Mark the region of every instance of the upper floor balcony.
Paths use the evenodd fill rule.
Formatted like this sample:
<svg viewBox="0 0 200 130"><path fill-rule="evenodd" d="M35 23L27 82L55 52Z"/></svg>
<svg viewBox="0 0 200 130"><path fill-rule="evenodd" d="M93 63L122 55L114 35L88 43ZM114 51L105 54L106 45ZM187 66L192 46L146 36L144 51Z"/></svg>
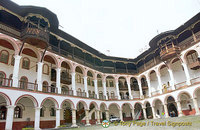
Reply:
<svg viewBox="0 0 200 130"><path fill-rule="evenodd" d="M21 40L32 45L43 49L47 47L49 43L49 32L47 28L43 28L37 25L31 24L33 23L28 22L25 28L22 30L21 35Z"/></svg>

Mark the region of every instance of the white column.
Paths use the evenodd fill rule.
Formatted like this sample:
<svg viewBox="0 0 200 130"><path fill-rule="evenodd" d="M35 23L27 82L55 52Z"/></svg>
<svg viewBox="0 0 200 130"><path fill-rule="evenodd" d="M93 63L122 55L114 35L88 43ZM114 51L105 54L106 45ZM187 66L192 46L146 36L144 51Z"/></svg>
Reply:
<svg viewBox="0 0 200 130"><path fill-rule="evenodd" d="M153 119L157 119L155 111L155 106L152 106L152 109Z"/></svg>
<svg viewBox="0 0 200 130"><path fill-rule="evenodd" d="M35 110L35 115L34 128L36 130L40 130L40 111L41 107L36 107Z"/></svg>
<svg viewBox="0 0 200 130"><path fill-rule="evenodd" d="M87 110L85 111L86 115L85 117L86 119L86 125L84 126L90 126L91 124L89 122L89 110Z"/></svg>
<svg viewBox="0 0 200 130"><path fill-rule="evenodd" d="M139 88L140 94L140 99L143 99L144 98L142 90L141 80L139 78L137 79Z"/></svg>
<svg viewBox="0 0 200 130"><path fill-rule="evenodd" d="M71 73L72 79L72 85L73 95L76 96L77 95L76 90L75 75L75 72L73 72Z"/></svg>
<svg viewBox="0 0 200 130"><path fill-rule="evenodd" d="M177 101L178 113L178 117L182 117L183 115L181 105L180 101Z"/></svg>
<svg viewBox="0 0 200 130"><path fill-rule="evenodd" d="M191 85L190 78L190 76L187 64L186 63L182 63L182 67L183 66L186 78L186 83L187 85Z"/></svg>
<svg viewBox="0 0 200 130"><path fill-rule="evenodd" d="M193 98L193 103L195 108L196 114L194 115L200 115L200 112L197 100L197 98Z"/></svg>
<svg viewBox="0 0 200 130"><path fill-rule="evenodd" d="M156 76L157 76L159 88L160 94L162 94L162 85L161 76L159 71L157 71Z"/></svg>
<svg viewBox="0 0 200 130"><path fill-rule="evenodd" d="M57 108L56 111L56 127L57 129L59 125L60 127L60 108Z"/></svg>
<svg viewBox="0 0 200 130"><path fill-rule="evenodd" d="M86 97L89 97L88 89L87 82L87 76L82 77L84 78L84 88L86 93Z"/></svg>
<svg viewBox="0 0 200 130"><path fill-rule="evenodd" d="M130 82L130 81L127 80L128 89L129 93L129 96L132 101L133 98L131 91Z"/></svg>
<svg viewBox="0 0 200 130"><path fill-rule="evenodd" d="M18 82L19 78L18 80L19 69L21 56L17 55L14 56L15 59L13 71L13 78L12 76L13 82L13 87L18 87L18 84L19 80Z"/></svg>
<svg viewBox="0 0 200 130"><path fill-rule="evenodd" d="M146 110L146 108L145 107L141 108L143 109L144 119L147 119Z"/></svg>
<svg viewBox="0 0 200 130"><path fill-rule="evenodd" d="M97 99L99 99L98 88L97 80L95 79L94 81L95 93L97 97Z"/></svg>
<svg viewBox="0 0 200 130"><path fill-rule="evenodd" d="M7 110L6 121L5 130L12 130L13 123L13 119L14 111L15 106L7 106Z"/></svg>
<svg viewBox="0 0 200 130"><path fill-rule="evenodd" d="M132 115L133 120L135 120L135 115L134 108L133 108L131 113Z"/></svg>
<svg viewBox="0 0 200 130"><path fill-rule="evenodd" d="M107 91L106 84L106 80L103 80L103 93L106 98L106 100L108 100Z"/></svg>
<svg viewBox="0 0 200 130"><path fill-rule="evenodd" d="M78 127L76 123L76 109L72 109L72 126L70 127Z"/></svg>
<svg viewBox="0 0 200 130"><path fill-rule="evenodd" d="M120 108L119 112L120 120L123 121L123 119L122 110Z"/></svg>
<svg viewBox="0 0 200 130"><path fill-rule="evenodd" d="M117 97L118 95L118 100L122 100L121 99L119 91L118 80L115 80L116 89Z"/></svg>
<svg viewBox="0 0 200 130"><path fill-rule="evenodd" d="M100 119L100 110L97 110L97 123L100 124L101 124Z"/></svg>
<svg viewBox="0 0 200 130"><path fill-rule="evenodd" d="M171 82L170 86L171 84L172 90L175 90L175 85L174 76L172 70L173 69L168 69L169 74L170 76Z"/></svg>
<svg viewBox="0 0 200 130"><path fill-rule="evenodd" d="M148 75L147 74L146 78L148 86L149 93L149 97L151 97L151 88L150 79Z"/></svg>
<svg viewBox="0 0 200 130"><path fill-rule="evenodd" d="M61 82L60 77L61 73L59 72L61 72L61 68L57 68L56 71L56 86L58 90L59 95L61 93L61 89L60 82Z"/></svg>
<svg viewBox="0 0 200 130"><path fill-rule="evenodd" d="M38 62L37 65L37 81L38 87L38 91L42 91L42 77L43 67L43 63L42 62Z"/></svg>
<svg viewBox="0 0 200 130"><path fill-rule="evenodd" d="M169 116L168 111L167 104L164 104L165 117L166 118L170 117Z"/></svg>
<svg viewBox="0 0 200 130"><path fill-rule="evenodd" d="M110 111L106 110L106 120L110 121L109 120L109 112Z"/></svg>

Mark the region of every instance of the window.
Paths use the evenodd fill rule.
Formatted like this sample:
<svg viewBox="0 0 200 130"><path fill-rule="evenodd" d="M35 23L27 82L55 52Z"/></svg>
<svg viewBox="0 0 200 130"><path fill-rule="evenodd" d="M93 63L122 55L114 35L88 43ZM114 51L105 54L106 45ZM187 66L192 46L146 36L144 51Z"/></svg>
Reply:
<svg viewBox="0 0 200 130"><path fill-rule="evenodd" d="M11 61L11 65L14 66L15 60L14 55L12 55Z"/></svg>
<svg viewBox="0 0 200 130"><path fill-rule="evenodd" d="M5 79L6 77L4 72L0 72L0 86L5 85Z"/></svg>
<svg viewBox="0 0 200 130"><path fill-rule="evenodd" d="M63 86L61 89L61 93L64 94L68 94L69 90L70 89L66 86Z"/></svg>
<svg viewBox="0 0 200 130"><path fill-rule="evenodd" d="M115 95L113 91L111 93L111 98L115 98Z"/></svg>
<svg viewBox="0 0 200 130"><path fill-rule="evenodd" d="M8 51L4 50L3 49L0 53L0 62L7 64L8 64L9 55Z"/></svg>
<svg viewBox="0 0 200 130"><path fill-rule="evenodd" d="M0 120L5 120L6 118L7 108L4 106L0 106Z"/></svg>
<svg viewBox="0 0 200 130"><path fill-rule="evenodd" d="M94 81L92 81L92 86L94 86Z"/></svg>
<svg viewBox="0 0 200 130"><path fill-rule="evenodd" d="M110 87L114 87L114 85L113 80L111 80L109 81Z"/></svg>
<svg viewBox="0 0 200 130"><path fill-rule="evenodd" d="M81 77L78 73L77 76L77 83L81 83Z"/></svg>
<svg viewBox="0 0 200 130"><path fill-rule="evenodd" d="M42 91L44 92L48 92L48 83L49 82L45 81L44 80L43 85Z"/></svg>
<svg viewBox="0 0 200 130"><path fill-rule="evenodd" d="M20 83L20 88L22 89L26 89L28 84L28 79L27 78L23 76L22 78L21 76Z"/></svg>
<svg viewBox="0 0 200 130"><path fill-rule="evenodd" d="M43 67L43 74L49 75L49 66L46 64L44 64Z"/></svg>
<svg viewBox="0 0 200 130"><path fill-rule="evenodd" d="M102 80L98 80L98 87L102 87Z"/></svg>
<svg viewBox="0 0 200 130"><path fill-rule="evenodd" d="M55 116L56 114L55 115L55 110L56 109L52 108L50 110L50 116Z"/></svg>
<svg viewBox="0 0 200 130"><path fill-rule="evenodd" d="M15 106L14 113L14 118L22 118L22 110L18 105L16 108Z"/></svg>
<svg viewBox="0 0 200 130"><path fill-rule="evenodd" d="M187 60L189 64L196 62L198 58L198 56L197 52L192 52L194 53L190 52L192 53L187 55Z"/></svg>
<svg viewBox="0 0 200 130"><path fill-rule="evenodd" d="M91 80L88 76L87 80L87 84L90 85L91 85Z"/></svg>
<svg viewBox="0 0 200 130"><path fill-rule="evenodd" d="M40 110L40 117L44 117L44 109L42 107Z"/></svg>
<svg viewBox="0 0 200 130"><path fill-rule="evenodd" d="M28 69L29 71L30 61L28 58L23 58L22 67L24 69Z"/></svg>
<svg viewBox="0 0 200 130"><path fill-rule="evenodd" d="M192 111L192 107L193 106L189 105L189 111Z"/></svg>

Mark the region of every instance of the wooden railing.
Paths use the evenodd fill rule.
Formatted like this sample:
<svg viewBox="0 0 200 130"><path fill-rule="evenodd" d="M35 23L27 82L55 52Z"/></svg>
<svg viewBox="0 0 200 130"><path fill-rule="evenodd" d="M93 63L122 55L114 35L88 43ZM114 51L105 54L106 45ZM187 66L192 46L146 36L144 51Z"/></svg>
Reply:
<svg viewBox="0 0 200 130"><path fill-rule="evenodd" d="M12 87L12 79L2 78L0 78L0 86L7 87Z"/></svg>
<svg viewBox="0 0 200 130"><path fill-rule="evenodd" d="M102 95L99 95L99 99L104 100L106 100L106 96Z"/></svg>
<svg viewBox="0 0 200 130"><path fill-rule="evenodd" d="M89 98L97 99L97 95L95 94L89 94Z"/></svg>
<svg viewBox="0 0 200 130"><path fill-rule="evenodd" d="M159 95L160 94L160 90L156 90L156 91L151 92L152 96Z"/></svg>
<svg viewBox="0 0 200 130"><path fill-rule="evenodd" d="M191 82L191 84L195 84L200 83L200 77L195 77L197 78L194 78L190 80Z"/></svg>
<svg viewBox="0 0 200 130"><path fill-rule="evenodd" d="M22 89L26 90L37 91L38 87L39 86L35 83L28 82L20 81L19 82L19 88Z"/></svg>
<svg viewBox="0 0 200 130"><path fill-rule="evenodd" d="M182 87L186 86L186 81L179 83L175 85L175 89L178 89Z"/></svg>
<svg viewBox="0 0 200 130"><path fill-rule="evenodd" d="M66 91L65 91L60 92L64 95L74 96L73 95L73 90L68 90Z"/></svg>
<svg viewBox="0 0 200 130"><path fill-rule="evenodd" d="M108 99L111 100L117 100L118 98L118 96L109 96Z"/></svg>
<svg viewBox="0 0 200 130"><path fill-rule="evenodd" d="M43 86L43 87L42 91L46 93L58 93L58 89L56 87L50 86Z"/></svg>
<svg viewBox="0 0 200 130"><path fill-rule="evenodd" d="M77 91L77 96L82 97L86 97L86 92L83 92Z"/></svg>

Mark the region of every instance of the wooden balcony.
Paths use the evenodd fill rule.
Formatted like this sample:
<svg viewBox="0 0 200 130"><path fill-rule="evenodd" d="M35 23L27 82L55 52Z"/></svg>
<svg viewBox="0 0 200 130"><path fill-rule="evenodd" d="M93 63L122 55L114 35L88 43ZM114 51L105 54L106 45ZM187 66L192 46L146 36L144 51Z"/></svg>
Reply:
<svg viewBox="0 0 200 130"><path fill-rule="evenodd" d="M47 29L38 27L36 25L28 24L26 28L23 31L22 29L21 36L21 40L32 45L43 49L47 47L49 43L49 31Z"/></svg>
<svg viewBox="0 0 200 130"><path fill-rule="evenodd" d="M39 86L35 83L28 82L20 81L19 82L19 88L22 89L26 90L37 91L38 87Z"/></svg>
<svg viewBox="0 0 200 130"><path fill-rule="evenodd" d="M45 93L58 93L58 89L56 87L50 86L43 86L42 92L43 91Z"/></svg>
<svg viewBox="0 0 200 130"><path fill-rule="evenodd" d="M200 61L198 59L197 61L189 64L190 69L195 70L199 69L200 67Z"/></svg>
<svg viewBox="0 0 200 130"><path fill-rule="evenodd" d="M165 49L162 49L160 52L160 56L163 61L165 61L175 56L180 53L180 48L176 46L173 46L173 47Z"/></svg>

